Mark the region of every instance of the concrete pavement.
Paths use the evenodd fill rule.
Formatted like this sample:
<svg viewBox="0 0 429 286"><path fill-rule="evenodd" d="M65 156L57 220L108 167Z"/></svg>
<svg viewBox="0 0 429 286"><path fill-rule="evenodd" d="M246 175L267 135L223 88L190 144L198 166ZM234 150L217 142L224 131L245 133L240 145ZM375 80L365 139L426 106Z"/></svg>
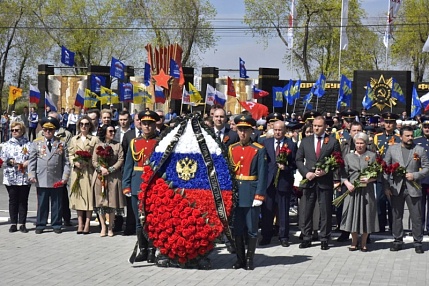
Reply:
<svg viewBox="0 0 429 286"><path fill-rule="evenodd" d="M315 242L313 247L306 249L298 249L298 234L296 225L292 226L291 247L284 248L274 239L269 247L258 247L256 251L254 271L232 270L231 266L235 260L235 256L228 253L224 245L218 245L210 256L213 269L208 271L188 269L168 268L160 268L151 264L143 263L132 265L127 262L135 242L135 237L117 235L113 237L99 237L97 224L93 224L90 235L76 235L76 227L65 228L63 233L58 235L49 230L40 235L34 234L36 210L35 188L32 186L29 203L29 221L26 226L31 231L26 234L18 232L10 234L8 221L8 194L3 184L0 188L0 285L178 285L323 285L426 285L429 278L429 266L428 235L424 239L425 254L415 254L411 237L406 237L404 249L396 253L389 251L391 239L387 233L380 235L374 233L371 237L374 242L368 246L371 251L366 253L348 251L349 243L330 242L331 249L327 251L320 250L320 242ZM72 211L72 218L76 218L76 214Z"/></svg>

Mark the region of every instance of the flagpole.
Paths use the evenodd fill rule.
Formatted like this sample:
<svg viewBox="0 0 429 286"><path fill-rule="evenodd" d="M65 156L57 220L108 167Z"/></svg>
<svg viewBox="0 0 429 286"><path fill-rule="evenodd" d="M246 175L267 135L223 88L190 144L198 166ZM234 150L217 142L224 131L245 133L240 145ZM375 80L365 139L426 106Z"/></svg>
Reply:
<svg viewBox="0 0 429 286"><path fill-rule="evenodd" d="M319 98L317 95L316 106L316 112L318 109L318 104Z"/></svg>
<svg viewBox="0 0 429 286"><path fill-rule="evenodd" d="M295 110L297 99L295 99L292 113L295 113Z"/></svg>

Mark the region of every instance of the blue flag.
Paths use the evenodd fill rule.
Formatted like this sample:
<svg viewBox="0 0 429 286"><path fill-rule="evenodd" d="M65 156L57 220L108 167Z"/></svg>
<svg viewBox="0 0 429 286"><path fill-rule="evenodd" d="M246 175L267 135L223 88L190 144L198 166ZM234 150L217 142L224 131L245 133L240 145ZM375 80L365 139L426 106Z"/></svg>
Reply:
<svg viewBox="0 0 429 286"><path fill-rule="evenodd" d="M245 61L242 60L240 56L239 61L239 66L240 74L240 78L248 78L247 73L247 71L245 67Z"/></svg>
<svg viewBox="0 0 429 286"><path fill-rule="evenodd" d="M290 90L293 85L293 81L291 79L288 84L284 86L283 91L284 100L285 100L287 104L292 105L293 103L293 99L290 93Z"/></svg>
<svg viewBox="0 0 429 286"><path fill-rule="evenodd" d="M150 85L151 71L151 67L149 63L145 62L144 75L144 83L147 87L148 86Z"/></svg>
<svg viewBox="0 0 429 286"><path fill-rule="evenodd" d="M300 98L300 91L301 79L300 79L293 85L294 86L290 88L289 92L293 100L294 101Z"/></svg>
<svg viewBox="0 0 429 286"><path fill-rule="evenodd" d="M325 91L326 77L321 73L318 80L316 82L314 88L315 86L314 95L315 95L319 98L321 98L325 93Z"/></svg>
<svg viewBox="0 0 429 286"><path fill-rule="evenodd" d="M392 78L391 97L396 99L402 103L405 104L406 102L403 92L400 86L397 82L395 78L392 77Z"/></svg>
<svg viewBox="0 0 429 286"><path fill-rule="evenodd" d="M74 66L74 61L75 53L70 51L66 47L62 46L61 55L61 62L66 65L70 66Z"/></svg>
<svg viewBox="0 0 429 286"><path fill-rule="evenodd" d="M170 76L175 77L173 78L179 79L180 77L180 70L178 64L173 60L175 59L170 59Z"/></svg>
<svg viewBox="0 0 429 286"><path fill-rule="evenodd" d="M101 88L101 86L106 86L106 77L97 75L92 74L94 75L91 75L90 90L93 92L99 93Z"/></svg>
<svg viewBox="0 0 429 286"><path fill-rule="evenodd" d="M273 107L283 107L283 88L281 87L274 87L272 88L273 96Z"/></svg>
<svg viewBox="0 0 429 286"><path fill-rule="evenodd" d="M119 91L120 93L119 98L121 102L132 102L133 100L133 85L130 83L122 83L121 82Z"/></svg>
<svg viewBox="0 0 429 286"><path fill-rule="evenodd" d="M340 82L339 97L337 103L337 110L341 110L341 107L350 107L351 102L352 90L352 82L344 75L342 75L341 78Z"/></svg>
<svg viewBox="0 0 429 286"><path fill-rule="evenodd" d="M123 81L125 77L125 66L122 62L117 59L113 57L112 58L111 62L110 75L113 77L115 77Z"/></svg>
<svg viewBox="0 0 429 286"><path fill-rule="evenodd" d="M367 86L366 93L363 99L362 104L363 108L367 110L369 110L372 106L374 103L374 92L369 82L367 82Z"/></svg>
<svg viewBox="0 0 429 286"><path fill-rule="evenodd" d="M310 93L305 96L304 95L303 101L303 105L304 105L306 110L312 110L313 108L312 104L311 103L312 99L314 94L315 86L313 86L310 92Z"/></svg>
<svg viewBox="0 0 429 286"><path fill-rule="evenodd" d="M412 96L411 109L411 117L413 118L416 116L421 114L422 112L423 107L421 102L418 96L415 86L413 86Z"/></svg>

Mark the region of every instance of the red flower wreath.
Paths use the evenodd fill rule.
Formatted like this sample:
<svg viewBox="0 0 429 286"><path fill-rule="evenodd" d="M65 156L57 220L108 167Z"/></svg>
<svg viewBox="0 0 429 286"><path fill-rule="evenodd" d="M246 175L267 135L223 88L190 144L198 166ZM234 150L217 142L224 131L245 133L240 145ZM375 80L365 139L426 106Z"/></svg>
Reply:
<svg viewBox="0 0 429 286"><path fill-rule="evenodd" d="M146 222L145 228L149 236L153 241L154 246L159 248L161 253L177 261L182 264L205 255L214 248L214 240L223 232L223 226L218 217L215 206L213 197L210 190L172 190L166 181L162 178L155 178L149 187L147 182L154 172L149 166L145 166L143 171L141 189L138 197L140 202L139 209L143 208L143 198L145 202ZM232 207L232 191L222 191L222 197L223 197L228 217L231 213ZM202 192L207 193L202 196Z"/></svg>

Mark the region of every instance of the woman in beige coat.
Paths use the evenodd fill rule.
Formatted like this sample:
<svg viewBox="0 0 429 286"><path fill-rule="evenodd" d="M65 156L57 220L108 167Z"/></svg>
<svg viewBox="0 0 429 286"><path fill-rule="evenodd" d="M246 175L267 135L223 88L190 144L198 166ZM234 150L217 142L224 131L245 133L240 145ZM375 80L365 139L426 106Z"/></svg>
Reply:
<svg viewBox="0 0 429 286"><path fill-rule="evenodd" d="M76 151L86 151L92 155L96 144L100 142L96 136L92 136L91 134L95 128L88 116L82 116L77 122L78 134L71 138L69 145L69 158L71 166L73 166L71 176L70 208L77 211L78 219L78 223L77 234L89 234L90 224L94 203L94 198L93 189L91 185L92 179L94 172L94 168L90 158L86 163L85 160L79 160Z"/></svg>
<svg viewBox="0 0 429 286"><path fill-rule="evenodd" d="M108 236L113 236L113 225L115 213L120 215L123 213L124 203L124 195L122 194L121 179L121 168L124 162L123 152L121 144L113 139L115 135L115 128L110 125L103 125L99 131L99 136L101 143L97 144L94 151L92 161L94 168L96 169L93 178L93 184L95 199L94 209L99 215L101 227L100 237L106 236L106 216L109 221ZM104 156L100 153L107 153Z"/></svg>

